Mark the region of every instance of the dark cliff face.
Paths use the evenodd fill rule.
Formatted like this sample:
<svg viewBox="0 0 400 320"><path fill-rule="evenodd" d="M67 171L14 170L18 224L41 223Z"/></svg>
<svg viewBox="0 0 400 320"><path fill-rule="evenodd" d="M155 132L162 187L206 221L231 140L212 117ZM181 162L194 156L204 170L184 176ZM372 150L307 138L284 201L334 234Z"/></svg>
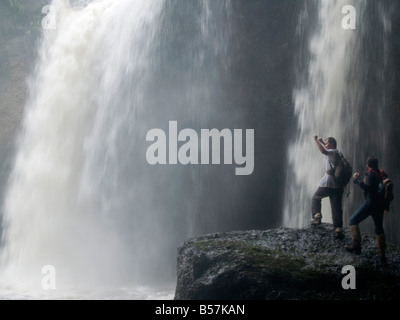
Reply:
<svg viewBox="0 0 400 320"><path fill-rule="evenodd" d="M345 246L350 240L350 234L346 229L346 238L341 241L333 238L333 229L331 225L324 224L318 227L311 227L303 229L289 229L283 228L261 231L234 232L208 235L186 241L178 248L178 277L175 300L213 299L276 300L315 300L351 299L360 300L368 299L387 300L400 298L400 252L395 246L389 245L387 254L388 264L381 264L375 240L364 234L362 242L362 254L357 256L346 251ZM342 285L342 281L350 273L342 271L345 266L353 266L355 271L355 281L356 289L345 290Z"/></svg>
<svg viewBox="0 0 400 320"><path fill-rule="evenodd" d="M296 29L299 15L304 6L304 1L251 0L247 1L236 0L232 2L232 33L230 43L231 64L229 77L229 103L232 109L232 113L241 115L240 124L255 130L255 172L244 181L233 181L236 186L242 187L240 198L246 200L236 201L237 205L230 211L228 219L223 219L224 223L220 226L219 231L245 229L252 229L258 226L265 228L274 228L280 225L284 190L284 179L286 168L286 147L296 125L293 113L292 91L295 83L295 72L296 58L300 40L296 35ZM270 214L264 214L267 207Z"/></svg>
<svg viewBox="0 0 400 320"><path fill-rule="evenodd" d="M17 136L24 110L25 101L27 96L27 79L34 66L36 45L40 32L40 21L44 16L41 12L41 8L45 5L45 1L13 0L0 1L0 199L2 199L5 186L10 168L14 145Z"/></svg>
<svg viewBox="0 0 400 320"><path fill-rule="evenodd" d="M41 20L44 16L41 12L42 4L38 1L18 0L20 1L1 1L0 6L0 92L1 97L0 102L0 145L4 146L13 144L17 130L21 120L27 92L26 79L32 70L36 55L35 48L41 31L40 26Z"/></svg>

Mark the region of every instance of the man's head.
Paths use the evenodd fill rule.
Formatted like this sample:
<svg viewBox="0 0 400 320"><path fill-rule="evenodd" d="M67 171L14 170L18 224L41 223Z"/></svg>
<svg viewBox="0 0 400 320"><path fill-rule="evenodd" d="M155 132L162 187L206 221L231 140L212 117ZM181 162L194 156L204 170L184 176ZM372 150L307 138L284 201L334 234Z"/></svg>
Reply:
<svg viewBox="0 0 400 320"><path fill-rule="evenodd" d="M327 150L332 149L337 149L337 143L336 139L332 137L329 137L325 139L325 147Z"/></svg>
<svg viewBox="0 0 400 320"><path fill-rule="evenodd" d="M377 170L379 165L379 163L378 159L374 156L370 156L367 160L367 165L369 168Z"/></svg>

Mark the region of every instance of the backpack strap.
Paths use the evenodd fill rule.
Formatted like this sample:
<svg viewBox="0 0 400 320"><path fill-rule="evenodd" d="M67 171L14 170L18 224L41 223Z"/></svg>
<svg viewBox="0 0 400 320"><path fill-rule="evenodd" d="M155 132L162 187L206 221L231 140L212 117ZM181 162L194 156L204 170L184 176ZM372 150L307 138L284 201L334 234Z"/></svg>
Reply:
<svg viewBox="0 0 400 320"><path fill-rule="evenodd" d="M335 150L335 166L336 166L338 162L341 155L340 151L336 149ZM333 167L331 161L330 163L329 155L328 158L328 162L332 170L336 169Z"/></svg>
<svg viewBox="0 0 400 320"><path fill-rule="evenodd" d="M376 175L381 182L383 181L386 175L385 174L383 170L381 170L377 171L373 170L368 171Z"/></svg>

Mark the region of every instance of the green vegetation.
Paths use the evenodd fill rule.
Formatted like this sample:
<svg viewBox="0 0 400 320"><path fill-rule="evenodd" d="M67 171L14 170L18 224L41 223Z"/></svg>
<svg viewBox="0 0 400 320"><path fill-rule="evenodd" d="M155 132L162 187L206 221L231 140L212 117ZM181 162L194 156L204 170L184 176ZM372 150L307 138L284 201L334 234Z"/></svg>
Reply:
<svg viewBox="0 0 400 320"><path fill-rule="evenodd" d="M244 242L236 241L217 240L215 241L200 241L193 244L197 250L204 251L212 250L216 248L223 248L227 254L221 260L223 264L229 265L241 261L241 264L249 274L254 273L254 275L264 272L275 275L283 280L286 277L293 277L297 279L303 279L303 281L316 281L327 274L322 270L318 271L309 269L306 268L307 264L304 258L294 256L278 250L274 250Z"/></svg>

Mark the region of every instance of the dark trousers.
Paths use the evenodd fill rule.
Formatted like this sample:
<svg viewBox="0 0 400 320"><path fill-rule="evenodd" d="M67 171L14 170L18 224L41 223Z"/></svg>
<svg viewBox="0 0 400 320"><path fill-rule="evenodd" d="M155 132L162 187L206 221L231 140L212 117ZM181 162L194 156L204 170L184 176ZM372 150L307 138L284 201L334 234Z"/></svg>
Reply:
<svg viewBox="0 0 400 320"><path fill-rule="evenodd" d="M375 228L375 234L378 235L384 233L383 225L384 209L383 205L378 202L376 203L370 201L366 201L350 218L350 225L357 225L371 215L373 219Z"/></svg>
<svg viewBox="0 0 400 320"><path fill-rule="evenodd" d="M312 199L312 216L314 217L316 213L321 213L321 206L322 208L321 202L323 198L329 197L331 206L332 214L333 225L335 229L343 227L343 219L342 198L344 190L342 187L337 189L324 187L319 187L315 193Z"/></svg>

